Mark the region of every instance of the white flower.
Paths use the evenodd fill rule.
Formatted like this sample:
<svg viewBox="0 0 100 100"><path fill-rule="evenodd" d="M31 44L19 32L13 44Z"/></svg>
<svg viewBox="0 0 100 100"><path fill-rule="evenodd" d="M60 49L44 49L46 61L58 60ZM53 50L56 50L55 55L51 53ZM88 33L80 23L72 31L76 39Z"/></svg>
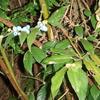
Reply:
<svg viewBox="0 0 100 100"><path fill-rule="evenodd" d="M30 27L31 26L27 25L21 29L21 31L26 32L28 35L30 32Z"/></svg>
<svg viewBox="0 0 100 100"><path fill-rule="evenodd" d="M40 30L41 31L42 31L46 32L48 29L46 25L44 25L46 24L40 21L38 21L37 26Z"/></svg>
<svg viewBox="0 0 100 100"><path fill-rule="evenodd" d="M21 26L17 26L16 29L17 31L21 31L22 27L21 29Z"/></svg>
<svg viewBox="0 0 100 100"><path fill-rule="evenodd" d="M41 28L40 26L40 30L46 32L48 29L44 24Z"/></svg>
<svg viewBox="0 0 100 100"><path fill-rule="evenodd" d="M13 31L21 31L21 26L14 26L13 29Z"/></svg>
<svg viewBox="0 0 100 100"><path fill-rule="evenodd" d="M14 26L13 29L13 31L12 31L14 35L15 36L20 35L20 32L18 32L22 29L21 28L20 26Z"/></svg>
<svg viewBox="0 0 100 100"><path fill-rule="evenodd" d="M20 32L15 31L13 32L14 36L20 35Z"/></svg>
<svg viewBox="0 0 100 100"><path fill-rule="evenodd" d="M14 35L15 36L20 35L22 31L23 32L24 32L28 34L30 33L30 27L31 26L27 25L26 26L22 28L21 26L15 26L13 27L13 31L12 31Z"/></svg>

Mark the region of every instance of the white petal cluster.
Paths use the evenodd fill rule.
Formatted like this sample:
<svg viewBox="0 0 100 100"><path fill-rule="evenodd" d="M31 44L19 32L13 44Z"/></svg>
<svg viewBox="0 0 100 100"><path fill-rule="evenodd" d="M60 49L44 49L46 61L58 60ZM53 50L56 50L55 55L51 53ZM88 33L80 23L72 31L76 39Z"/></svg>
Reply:
<svg viewBox="0 0 100 100"><path fill-rule="evenodd" d="M38 21L37 26L41 32L42 31L47 32L48 28L47 28L46 24L40 21Z"/></svg>
<svg viewBox="0 0 100 100"><path fill-rule="evenodd" d="M15 36L20 35L22 31L23 32L24 32L28 34L30 33L30 26L28 25L24 26L23 28L20 26L14 26L12 31L14 35Z"/></svg>

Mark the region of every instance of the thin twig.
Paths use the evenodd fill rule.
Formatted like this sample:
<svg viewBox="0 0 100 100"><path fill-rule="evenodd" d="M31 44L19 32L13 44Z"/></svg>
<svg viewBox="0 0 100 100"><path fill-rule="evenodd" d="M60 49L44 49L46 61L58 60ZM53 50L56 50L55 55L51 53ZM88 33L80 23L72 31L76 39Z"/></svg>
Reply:
<svg viewBox="0 0 100 100"><path fill-rule="evenodd" d="M18 0L19 6L22 7L22 5L21 0Z"/></svg>
<svg viewBox="0 0 100 100"><path fill-rule="evenodd" d="M68 32L66 30L62 28L63 29L61 29L66 37L67 37L71 44L74 49L78 55L77 56L81 59L82 59L81 55L71 40L68 35Z"/></svg>
<svg viewBox="0 0 100 100"><path fill-rule="evenodd" d="M98 48L100 49L99 44L100 46L100 41L98 41L95 47L95 49Z"/></svg>
<svg viewBox="0 0 100 100"><path fill-rule="evenodd" d="M69 88L65 78L64 77L63 83L63 87L64 93L67 92L65 91L70 89ZM71 100L71 98L70 91L68 91L69 92L65 95L65 99L70 100Z"/></svg>
<svg viewBox="0 0 100 100"><path fill-rule="evenodd" d="M91 34L88 32L88 28L86 22L83 12L83 8L82 7L81 2L82 1L78 0L77 1L79 8L82 20L84 24L85 30L85 34L86 32L89 36Z"/></svg>
<svg viewBox="0 0 100 100"><path fill-rule="evenodd" d="M69 14L70 18L69 16L70 20L72 20L72 10L73 4L73 0L71 0L70 10Z"/></svg>
<svg viewBox="0 0 100 100"><path fill-rule="evenodd" d="M66 91L60 98L57 99L60 100L67 94L69 90L67 88Z"/></svg>
<svg viewBox="0 0 100 100"><path fill-rule="evenodd" d="M27 78L33 79L39 81L44 84L45 84L45 80L44 82L43 80L36 77L30 76L21 75L21 77L26 78Z"/></svg>
<svg viewBox="0 0 100 100"><path fill-rule="evenodd" d="M83 3L88 10L90 10L89 6L88 5L85 0L82 0Z"/></svg>

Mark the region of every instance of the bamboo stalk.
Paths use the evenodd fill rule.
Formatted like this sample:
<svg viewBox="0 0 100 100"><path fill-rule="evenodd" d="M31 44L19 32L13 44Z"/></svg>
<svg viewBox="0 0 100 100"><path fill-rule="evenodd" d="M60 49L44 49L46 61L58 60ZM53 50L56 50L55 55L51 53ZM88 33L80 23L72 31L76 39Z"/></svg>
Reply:
<svg viewBox="0 0 100 100"><path fill-rule="evenodd" d="M13 73L12 68L9 62L5 52L5 49L2 46L0 47L1 53L3 57L3 60L0 59L0 65L5 74L6 74L12 85L12 84L16 91L16 90L20 98L21 98L21 100L28 100L28 98L27 95L22 90L18 84ZM3 60L5 60L3 61ZM5 63L4 63L5 62Z"/></svg>

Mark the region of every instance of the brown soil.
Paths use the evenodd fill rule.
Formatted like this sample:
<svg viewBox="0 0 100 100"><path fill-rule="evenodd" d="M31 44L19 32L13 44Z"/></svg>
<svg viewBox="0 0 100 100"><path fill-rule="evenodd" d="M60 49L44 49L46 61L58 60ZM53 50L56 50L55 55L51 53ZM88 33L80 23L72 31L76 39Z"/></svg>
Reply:
<svg viewBox="0 0 100 100"><path fill-rule="evenodd" d="M7 78L6 80L3 75L0 75L0 100L8 100L8 99L11 94L11 92L9 88L9 82L7 82Z"/></svg>

